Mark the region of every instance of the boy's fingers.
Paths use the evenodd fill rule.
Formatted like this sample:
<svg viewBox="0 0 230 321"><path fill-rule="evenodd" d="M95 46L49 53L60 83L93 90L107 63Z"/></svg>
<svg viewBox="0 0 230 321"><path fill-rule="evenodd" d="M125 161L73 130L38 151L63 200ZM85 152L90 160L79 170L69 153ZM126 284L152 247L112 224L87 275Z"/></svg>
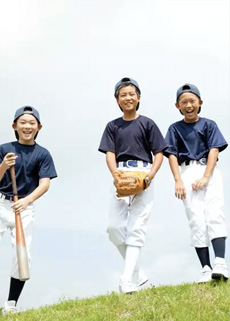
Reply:
<svg viewBox="0 0 230 321"><path fill-rule="evenodd" d="M181 199L182 195L182 194L181 190L177 190L175 194L175 196L179 199Z"/></svg>
<svg viewBox="0 0 230 321"><path fill-rule="evenodd" d="M192 184L192 188L193 190L197 190L197 182L196 182Z"/></svg>
<svg viewBox="0 0 230 321"><path fill-rule="evenodd" d="M182 200L183 199L186 197L186 192L184 188L180 189L176 189L175 193L175 197L177 197L177 198Z"/></svg>

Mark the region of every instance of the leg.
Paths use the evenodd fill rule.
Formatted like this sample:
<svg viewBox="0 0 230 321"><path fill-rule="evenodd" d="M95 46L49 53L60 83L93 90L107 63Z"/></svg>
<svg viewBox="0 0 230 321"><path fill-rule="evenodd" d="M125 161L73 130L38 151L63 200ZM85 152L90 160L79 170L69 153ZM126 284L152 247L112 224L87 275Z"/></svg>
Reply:
<svg viewBox="0 0 230 321"><path fill-rule="evenodd" d="M222 177L220 171L216 168L215 168L206 189L205 196L205 215L207 223L208 228L209 240L225 239L227 236L227 232L225 224L224 209L224 203ZM224 254L223 252L225 248L224 240L220 241L214 241L214 245L222 241L222 247L221 254L224 258Z"/></svg>
<svg viewBox="0 0 230 321"><path fill-rule="evenodd" d="M227 280L229 276L227 266L224 258L225 256L225 239L227 236L227 232L225 224L225 219L223 209L224 205L223 192L222 176L218 168L215 168L213 172L212 176L207 186L205 198L206 200L206 219L208 227L209 238L211 239L215 255L214 267L212 274L212 278L218 280L222 279Z"/></svg>
<svg viewBox="0 0 230 321"><path fill-rule="evenodd" d="M208 247L205 247L201 248L195 248L199 259L202 266L202 268L207 265L208 266L211 268L212 268L210 262L209 250Z"/></svg>
<svg viewBox="0 0 230 321"><path fill-rule="evenodd" d="M33 205L30 205L21 215L26 245L28 261L29 261L29 265L30 267L31 257L32 235L32 233L34 222L34 210ZM16 241L16 231L15 226L11 228L11 242L13 251L12 262L11 277L15 279L19 279L18 266L17 258Z"/></svg>
<svg viewBox="0 0 230 321"><path fill-rule="evenodd" d="M205 283L211 280L211 273L212 273L209 255L209 251L208 247L210 242L208 234L208 229L205 217L205 194L204 190L198 191L192 191L192 183L196 177L202 177L204 169L204 167L197 165L199 166L186 166L182 168L182 179L185 185L186 191L186 199L183 201L185 208L191 232L191 245L195 247L198 257L202 266L201 276L199 279L198 283Z"/></svg>
<svg viewBox="0 0 230 321"><path fill-rule="evenodd" d="M186 190L186 197L183 201L191 232L191 245L196 248L202 248L210 246L210 241L208 233L208 229L205 216L205 190L193 191L192 188L192 184L196 178L202 177L205 167L200 165L190 165L182 167L182 171L181 176L185 186Z"/></svg>
<svg viewBox="0 0 230 321"><path fill-rule="evenodd" d="M133 197L132 201L129 208L129 215L127 223L127 235L125 243L132 246L143 247L145 243L147 229L147 225L150 214L153 204L153 185L149 185L148 189Z"/></svg>
<svg viewBox="0 0 230 321"><path fill-rule="evenodd" d="M25 282L26 281L21 281L17 279L11 278L10 285L10 287L8 301L12 301L12 300L16 302L16 304L18 300L24 286Z"/></svg>
<svg viewBox="0 0 230 321"><path fill-rule="evenodd" d="M8 300L5 302L3 312L2 310L3 315L10 313L14 313L17 312L16 307L16 305L20 295L25 283L24 281L19 281L18 279L12 278L11 277L10 284L10 288L9 293ZM1 222L1 217L0 220L0 239L6 230L9 228L13 229L15 222L15 218L11 208L11 203L6 200L2 201L1 199L0 206L0 214L4 212L4 223ZM14 237L11 233L11 239L13 243L15 237ZM16 254L16 250L14 246L13 253L14 254Z"/></svg>
<svg viewBox="0 0 230 321"><path fill-rule="evenodd" d="M215 257L223 258L224 260L225 256L225 238L223 237L221 238L217 238L212 240L213 250L214 248Z"/></svg>
<svg viewBox="0 0 230 321"><path fill-rule="evenodd" d="M19 280L18 266L16 250L16 232L15 225L12 227L11 225L11 240L13 252L12 262L11 279L9 295L8 301L5 304L5 309L6 311L10 311L12 309L16 309L15 307L22 291L24 286L25 282ZM31 257L30 253L31 251L32 235L32 231L34 220L34 209L33 205L30 205L21 215L24 232L27 251L27 255L30 266Z"/></svg>
<svg viewBox="0 0 230 321"><path fill-rule="evenodd" d="M199 280L198 279L198 283L205 283L210 281L211 279L212 272L212 268L210 262L209 251L208 247L203 247L205 248L195 248L201 264L202 266L201 276Z"/></svg>
<svg viewBox="0 0 230 321"><path fill-rule="evenodd" d="M144 284L148 281L148 278L140 267L140 255L139 257L136 264L133 274L132 283L134 283L138 285L138 286L142 286ZM117 248L119 252L124 260L126 259L126 249L128 247L124 244L120 244L122 245L117 245Z"/></svg>
<svg viewBox="0 0 230 321"><path fill-rule="evenodd" d="M112 200L110 204L109 215L109 219L107 231L109 235L109 238L114 245L119 246L125 244L126 237L127 233L127 227L126 229L127 224L128 214L129 201L129 197L119 198L117 198L114 193ZM124 255L124 248L120 247L118 249L122 256Z"/></svg>
<svg viewBox="0 0 230 321"><path fill-rule="evenodd" d="M215 255L214 267L212 275L213 280L214 279L219 280L223 279L226 280L229 278L228 269L225 260L225 238L217 238L212 240L212 243Z"/></svg>
<svg viewBox="0 0 230 321"><path fill-rule="evenodd" d="M125 262L125 266L124 270L123 277L127 282L132 282L132 279L135 268L140 255L141 248L136 246L127 245L126 252Z"/></svg>
<svg viewBox="0 0 230 321"><path fill-rule="evenodd" d="M129 209L129 216L127 222L126 252L124 272L121 281L120 287L122 292L126 292L125 293L137 291L137 286L138 286L147 282L147 277L142 275L142 279L140 282L140 259L141 247L144 246L148 219L149 217L153 202L153 187L149 187L147 190L133 197Z"/></svg>

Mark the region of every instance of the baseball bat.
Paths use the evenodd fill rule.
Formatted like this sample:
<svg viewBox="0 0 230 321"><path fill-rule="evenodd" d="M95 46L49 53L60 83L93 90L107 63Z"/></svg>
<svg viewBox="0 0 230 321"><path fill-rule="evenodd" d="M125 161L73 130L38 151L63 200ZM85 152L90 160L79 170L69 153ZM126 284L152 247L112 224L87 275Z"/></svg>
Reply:
<svg viewBox="0 0 230 321"><path fill-rule="evenodd" d="M25 281L29 279L30 278L29 273L29 266L28 262L26 246L23 228L20 213L15 213L15 218L16 238L16 246L18 265L19 278L21 281ZM16 180L15 173L15 169L13 165L10 169L12 185L14 202L18 201L18 196Z"/></svg>

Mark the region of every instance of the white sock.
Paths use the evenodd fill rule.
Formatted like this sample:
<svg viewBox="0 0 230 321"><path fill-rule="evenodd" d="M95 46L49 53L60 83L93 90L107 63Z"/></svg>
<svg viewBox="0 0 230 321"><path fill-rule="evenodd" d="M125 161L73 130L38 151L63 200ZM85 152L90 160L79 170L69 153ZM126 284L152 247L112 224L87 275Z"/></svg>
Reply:
<svg viewBox="0 0 230 321"><path fill-rule="evenodd" d="M139 272L141 268L140 269L141 263L141 252L140 254L135 267L134 269L134 273L138 273Z"/></svg>
<svg viewBox="0 0 230 321"><path fill-rule="evenodd" d="M124 269L123 278L127 281L132 281L133 274L135 269L137 265L138 260L140 255L141 249L141 247L140 247L128 245L126 247L125 265Z"/></svg>

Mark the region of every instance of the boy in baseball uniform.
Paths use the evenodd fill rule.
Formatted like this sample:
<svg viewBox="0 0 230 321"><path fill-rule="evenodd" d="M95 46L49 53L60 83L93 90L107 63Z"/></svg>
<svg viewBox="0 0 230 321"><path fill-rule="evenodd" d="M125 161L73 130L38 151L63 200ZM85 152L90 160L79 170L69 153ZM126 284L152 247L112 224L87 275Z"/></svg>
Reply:
<svg viewBox="0 0 230 321"><path fill-rule="evenodd" d="M107 165L114 179L117 171L142 171L146 172L146 179L148 187L137 195L124 197L117 197L114 189L109 211L109 222L107 231L110 239L115 245L125 261L124 271L121 277L119 287L121 293L131 293L137 291L139 286L149 281L140 268L139 261L141 250L145 243L146 231L146 227L151 209L153 204L153 185L151 182L154 178L162 163L163 159L163 151L167 145L159 129L153 120L137 113L140 102L141 92L138 83L134 80L130 78L123 78L115 85L115 96L117 103L123 114L123 116L109 122L104 131L99 147L99 151L106 154L106 159Z"/></svg>
<svg viewBox="0 0 230 321"><path fill-rule="evenodd" d="M48 191L50 184L50 179L55 178L57 175L52 158L48 150L42 147L35 142L37 136L42 127L39 112L33 107L27 106L18 109L15 114L12 127L13 127L17 141L7 143L0 145L0 239L8 229L11 234L11 239L13 251L11 276L10 283L9 295L3 310L3 314L12 313L16 312L16 304L26 281L19 280L18 266L17 262L16 249L15 220L15 212L21 216L25 237L28 259L30 264L31 256L32 229L34 221L34 207L33 203L45 193ZM13 198L12 186L10 172L10 166L15 166L15 170L17 183L18 195L19 200L14 203Z"/></svg>
<svg viewBox="0 0 230 321"><path fill-rule="evenodd" d="M222 179L221 174L217 166L218 155L228 146L216 123L212 120L200 117L199 115L203 102L199 91L197 87L191 84L185 84L177 90L176 99L176 107L185 118L171 125L168 130L166 137L166 141L169 147L163 153L169 158L169 162L175 181L175 196L179 199L183 200L191 232L191 245L194 246L203 269L198 283L204 283L214 279L228 279L228 271L225 260L225 241L227 234L224 220L223 205L224 205ZM209 246L212 242L215 257L213 269L210 262L209 251Z"/></svg>

